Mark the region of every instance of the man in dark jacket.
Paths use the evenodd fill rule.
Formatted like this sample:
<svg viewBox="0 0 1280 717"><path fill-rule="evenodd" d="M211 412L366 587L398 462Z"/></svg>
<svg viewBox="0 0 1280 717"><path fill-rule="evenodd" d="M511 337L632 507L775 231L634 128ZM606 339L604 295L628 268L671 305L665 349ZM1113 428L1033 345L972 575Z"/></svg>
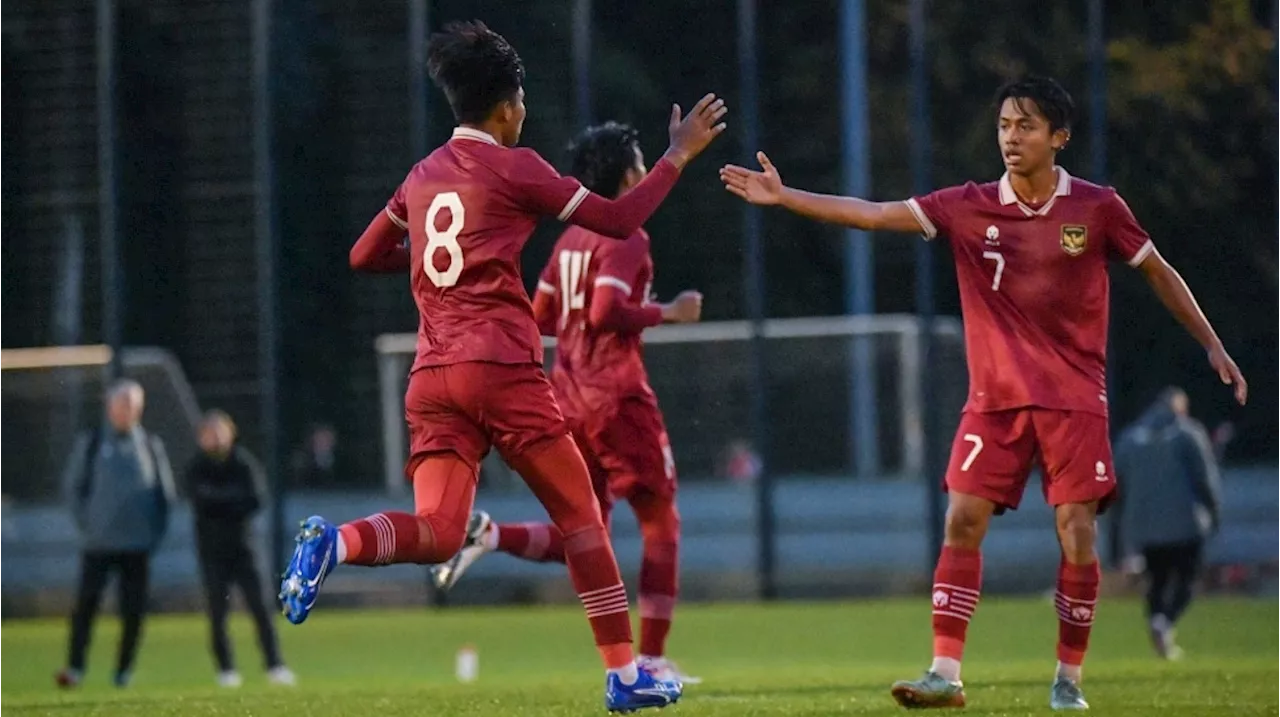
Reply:
<svg viewBox="0 0 1280 717"><path fill-rule="evenodd" d="M112 572L119 572L119 608L123 626L114 681L120 688L128 685L147 604L150 557L166 531L170 504L175 498L172 469L161 439L145 431L140 424L146 395L138 382L126 379L111 383L105 396L106 416L102 425L79 436L71 452L64 479L64 489L79 531L82 549L82 564L75 606L71 618L68 664L55 677L61 687L75 687L81 683L85 667L85 658L102 593Z"/></svg>
<svg viewBox="0 0 1280 717"><path fill-rule="evenodd" d="M247 450L235 444L236 426L225 412L214 410L206 414L201 424L198 439L201 451L187 468L186 482L193 506L199 560L206 591L213 654L217 663L219 684L225 687L239 687L241 678L235 667L227 627L231 584L238 584L255 623L269 681L276 684L293 685L295 680L293 673L282 663L271 615L264 600L262 586L251 544L250 518L260 509L264 491L262 467Z"/></svg>
<svg viewBox="0 0 1280 717"><path fill-rule="evenodd" d="M1166 659L1176 659L1182 655L1174 640L1174 626L1190 603L1205 541L1218 530L1220 506L1219 476L1214 452L1205 429L1188 415L1188 398L1181 389L1167 388L1141 418L1124 431L1115 449L1115 466L1123 486L1119 516L1120 540L1130 549L1142 553L1149 582L1147 601L1150 633L1156 652Z"/></svg>

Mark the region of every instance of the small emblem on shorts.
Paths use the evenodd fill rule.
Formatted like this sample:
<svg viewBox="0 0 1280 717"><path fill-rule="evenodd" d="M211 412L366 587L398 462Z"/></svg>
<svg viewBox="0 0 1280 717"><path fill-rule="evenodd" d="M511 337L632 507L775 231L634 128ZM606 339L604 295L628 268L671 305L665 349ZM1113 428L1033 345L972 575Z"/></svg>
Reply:
<svg viewBox="0 0 1280 717"><path fill-rule="evenodd" d="M1087 226L1081 225L1063 224L1061 228L1060 243L1063 250L1070 256L1078 256L1084 252L1087 244Z"/></svg>
<svg viewBox="0 0 1280 717"><path fill-rule="evenodd" d="M999 239L999 231L997 227L991 224L986 230L986 244L994 246L998 246L1000 244Z"/></svg>
<svg viewBox="0 0 1280 717"><path fill-rule="evenodd" d="M1105 482L1109 480L1104 462L1098 461L1095 465L1095 469L1096 473L1095 480L1099 482Z"/></svg>

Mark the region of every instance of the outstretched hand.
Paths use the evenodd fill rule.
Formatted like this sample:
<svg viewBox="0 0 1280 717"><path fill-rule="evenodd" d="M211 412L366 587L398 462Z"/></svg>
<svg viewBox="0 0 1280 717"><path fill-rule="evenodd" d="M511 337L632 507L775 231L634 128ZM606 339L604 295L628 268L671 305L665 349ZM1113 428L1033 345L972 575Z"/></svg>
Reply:
<svg viewBox="0 0 1280 717"><path fill-rule="evenodd" d="M707 93L693 108L688 115L683 117L679 105L673 105L669 121L670 146L665 156L676 165L681 168L704 150L714 138L725 130L727 124L720 121L728 111L724 101L712 93Z"/></svg>
<svg viewBox="0 0 1280 717"><path fill-rule="evenodd" d="M762 152L757 152L756 157L763 171L757 171L734 165L725 165L720 171L721 180L728 191L752 204L761 205L775 205L781 202L783 186L781 178L777 170L766 155Z"/></svg>
<svg viewBox="0 0 1280 717"><path fill-rule="evenodd" d="M1248 392L1248 384L1237 365L1225 350L1219 346L1209 351L1208 357L1211 365L1224 385L1234 385L1234 397L1241 406L1246 404Z"/></svg>

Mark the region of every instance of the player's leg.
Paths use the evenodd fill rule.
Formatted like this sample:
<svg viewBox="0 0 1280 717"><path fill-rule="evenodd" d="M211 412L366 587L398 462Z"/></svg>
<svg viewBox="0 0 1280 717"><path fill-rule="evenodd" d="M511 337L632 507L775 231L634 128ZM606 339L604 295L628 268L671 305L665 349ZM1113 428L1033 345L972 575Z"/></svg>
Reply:
<svg viewBox="0 0 1280 717"><path fill-rule="evenodd" d="M482 399L490 432L506 461L523 477L563 536L565 556L572 583L582 602L608 675L606 679L606 706L613 711L665 706L679 699L683 690L679 683L658 680L637 668L632 647L628 600L588 469L575 443L568 434L550 386L541 370L515 366L488 367L477 379L486 379L473 385L484 392Z"/></svg>
<svg viewBox="0 0 1280 717"><path fill-rule="evenodd" d="M670 631L679 591L679 554L680 520L674 494L660 494L640 487L626 497L637 518L642 538L642 558L638 591L640 614L640 653L643 660L652 663L665 662L667 637Z"/></svg>
<svg viewBox="0 0 1280 717"><path fill-rule="evenodd" d="M1061 554L1055 603L1059 617L1058 666L1050 704L1056 709L1086 709L1087 705L1078 688L1096 610L1100 580L1100 568L1097 552L1097 516L1114 499L1115 483L1106 417L1089 413L1036 409L1033 414L1045 474L1042 484L1046 499L1053 507Z"/></svg>
<svg viewBox="0 0 1280 717"><path fill-rule="evenodd" d="M497 523L486 511L476 510L470 517L463 546L452 558L432 569L432 580L437 590L448 591L456 584L475 562L489 553L500 552L534 562L565 562L563 536L554 523L535 521L512 523ZM600 502L603 520L608 530L611 504L602 470L583 435L575 432L574 439L586 463Z"/></svg>
<svg viewBox="0 0 1280 717"><path fill-rule="evenodd" d="M693 685L700 680L682 674L666 656L666 644L678 595L680 517L676 505L676 472L674 458L660 410L652 400L629 399L621 402L616 414L602 430L596 433L593 446L607 481L604 492L624 498L635 512L642 539L642 557L638 589L640 620L640 663L659 675Z"/></svg>
<svg viewBox="0 0 1280 717"><path fill-rule="evenodd" d="M433 565L449 559L461 548L469 515L474 502L477 474L475 465L452 452L441 452L421 457L412 469L415 501L414 513L387 511L350 522L339 527L338 563L369 566L405 563Z"/></svg>
<svg viewBox="0 0 1280 717"><path fill-rule="evenodd" d="M945 480L948 498L943 545L936 565L932 592L933 661L921 680L896 682L891 691L900 704L910 707L957 707L965 705L960 675L967 629L981 596L982 570L981 546L995 512L1018 507L1027 478L1034 442L1028 413L1019 410L984 414L964 413L953 444Z"/></svg>
<svg viewBox="0 0 1280 717"><path fill-rule="evenodd" d="M450 559L462 546L468 518L473 504L479 463L489 448L488 440L481 428L458 403L449 382L466 383L468 378L462 364L421 370L412 374L406 396L406 415L411 441L411 454L406 470L414 485L415 513L385 511L338 527L316 515L303 522L294 553L282 583L280 596L286 617L296 625L304 621L314 605L326 576L340 563L369 566L403 563L434 564Z"/></svg>
<svg viewBox="0 0 1280 717"><path fill-rule="evenodd" d="M526 522L495 524L487 539L495 550L535 562L565 562L563 536L553 523ZM571 433L586 465L600 504L603 522L608 530L612 502L607 492L607 479L585 430L577 430Z"/></svg>
<svg viewBox="0 0 1280 717"><path fill-rule="evenodd" d="M586 609L597 643L607 668L614 669L634 665L627 597L595 494L592 490L587 468L576 446L566 434L507 458L509 463L521 474L544 507L562 536L566 562L576 590Z"/></svg>

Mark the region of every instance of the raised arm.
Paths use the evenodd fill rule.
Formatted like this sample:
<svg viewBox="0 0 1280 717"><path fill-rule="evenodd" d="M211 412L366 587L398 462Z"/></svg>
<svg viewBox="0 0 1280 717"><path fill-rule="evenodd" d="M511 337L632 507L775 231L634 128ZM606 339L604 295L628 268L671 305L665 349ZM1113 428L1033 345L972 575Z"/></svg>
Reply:
<svg viewBox="0 0 1280 717"><path fill-rule="evenodd" d="M802 216L819 221L872 231L890 231L908 233L927 233L906 202L873 202L857 198L813 193L784 186L777 169L763 152L756 152L762 171L757 171L734 165L726 165L720 171L720 176L727 190L750 203L765 206L777 205Z"/></svg>
<svg viewBox="0 0 1280 717"><path fill-rule="evenodd" d="M644 179L620 198L611 199L592 193L571 177L562 177L535 153L526 150L528 162L521 172L524 176L519 186L527 207L534 211L612 238L625 240L639 229L660 205L674 185L684 167L727 127L721 120L727 112L724 102L713 94L706 94L684 118L678 105L673 105L669 123L670 147Z"/></svg>

